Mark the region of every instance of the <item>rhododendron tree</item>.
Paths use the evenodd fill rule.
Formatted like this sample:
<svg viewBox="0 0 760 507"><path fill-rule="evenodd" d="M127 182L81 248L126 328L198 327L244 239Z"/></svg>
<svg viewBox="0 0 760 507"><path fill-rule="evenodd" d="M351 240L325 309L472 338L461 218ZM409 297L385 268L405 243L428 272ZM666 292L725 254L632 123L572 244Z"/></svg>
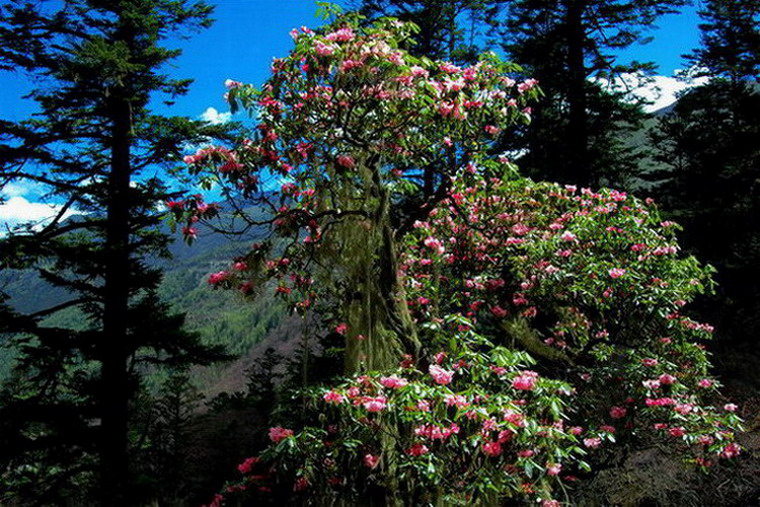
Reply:
<svg viewBox="0 0 760 507"><path fill-rule="evenodd" d="M229 271L215 274L209 282L250 292L260 287L264 278L277 279L275 292L301 311L318 308L319 314L331 317L333 326L345 324L348 372L394 365L401 352L418 355L421 345L409 314L397 262L399 237L448 193L452 177L460 168L472 165L504 127L529 120L528 99L536 95L535 81L515 82L508 74L516 69L487 54L477 65L461 68L448 63L413 57L398 47L413 33L413 26L388 19L360 29L357 18L346 17L320 35L305 28L292 33L296 46L289 56L272 62L272 77L261 90L235 82L228 83L228 97L233 108L243 108L258 118L257 135L234 149L209 147L185 158L198 171L211 168L213 177L236 189L249 205L263 206L269 216L257 221L248 216L249 224L270 226L273 239L240 258ZM205 216L214 210L196 202L172 209L179 215Z"/></svg>
<svg viewBox="0 0 760 507"><path fill-rule="evenodd" d="M619 437L632 438L646 429L680 439L683 444L703 446L700 463L706 463L733 448L733 433L740 421L728 409L711 406L719 382L709 377L709 363L704 343L711 337L712 326L689 319L681 310L689 301L710 288L710 269L700 266L696 259L680 255L675 238L676 224L662 220L653 204L613 190L594 191L523 179L464 173L454 181L451 192L408 237L402 264L414 319L425 329L434 328L443 316L461 315L502 344L528 351L541 362L543 372L572 382L578 393L572 416L575 423L588 428L608 428ZM533 374L522 373L511 384L518 389L531 389ZM430 248L432 240L446 247Z"/></svg>
<svg viewBox="0 0 760 507"><path fill-rule="evenodd" d="M573 389L565 382L542 377L526 369L535 362L528 354L496 346L472 331L456 331L467 320L458 318L449 320L445 325L459 345L425 371L406 361L389 371L358 376L331 388L314 389L311 396L314 420L322 422L282 438L284 428L273 428L270 435L274 444L261 455L246 460L239 468L241 475L226 486L227 497L244 495L253 503L264 502L273 496L295 494L300 501L326 502L336 501L354 505L378 492L378 488L390 493L388 500L415 506L440 501L451 504L493 503L504 497L550 505L571 475L588 468L583 459L587 451L578 433L566 425L563 414L572 401ZM514 380L525 377L532 379L530 389L514 387ZM609 433L588 434L586 438L609 439ZM384 440L389 431L393 435L391 447Z"/></svg>
<svg viewBox="0 0 760 507"><path fill-rule="evenodd" d="M228 96L233 108L243 108L258 119L257 135L234 148L212 147L186 157L194 169L243 199L240 216L251 226L269 226L272 237L208 278L211 285L253 294L271 290L302 314L317 313L322 332L344 336L347 379L331 387L313 388L308 398L315 423L304 428L272 427L266 452L241 464L242 481L232 482L218 504L229 494L299 494L315 502L380 495L389 503L497 503L508 498L554 506L565 483L613 453L610 443L663 439L690 450L701 465L741 452L732 437L740 422L729 407L716 408L718 382L710 377L704 344L712 329L687 317L682 307L710 287L709 270L679 253L672 224L661 221L654 205L613 190L595 191L522 180L505 156L492 153L496 137L508 134L511 125L530 120L529 100L538 94L534 79L517 83L509 77L514 68L489 55L469 68L412 56L398 47L414 33L414 27L388 18L360 28L358 17L345 16L321 31L294 30L295 50L272 64L272 77L261 90L230 80ZM170 208L188 226L217 212L196 198ZM252 204L265 209L265 216L243 213Z"/></svg>

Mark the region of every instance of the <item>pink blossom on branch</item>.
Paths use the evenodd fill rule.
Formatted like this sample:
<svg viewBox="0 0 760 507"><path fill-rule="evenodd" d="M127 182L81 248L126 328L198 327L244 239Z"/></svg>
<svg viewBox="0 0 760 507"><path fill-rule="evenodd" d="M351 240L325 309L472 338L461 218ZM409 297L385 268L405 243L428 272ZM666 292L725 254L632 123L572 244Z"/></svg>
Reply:
<svg viewBox="0 0 760 507"><path fill-rule="evenodd" d="M269 437L272 442L278 443L285 439L293 436L294 434L293 430L284 428L279 426L270 428L269 433Z"/></svg>
<svg viewBox="0 0 760 507"><path fill-rule="evenodd" d="M512 380L512 385L515 389L522 390L527 390L529 391L534 389L538 378L538 373L531 371L523 371L517 376Z"/></svg>
<svg viewBox="0 0 760 507"><path fill-rule="evenodd" d="M454 372L452 371L446 370L436 365L429 365L429 372L434 381L438 384L445 385L451 383L453 376Z"/></svg>

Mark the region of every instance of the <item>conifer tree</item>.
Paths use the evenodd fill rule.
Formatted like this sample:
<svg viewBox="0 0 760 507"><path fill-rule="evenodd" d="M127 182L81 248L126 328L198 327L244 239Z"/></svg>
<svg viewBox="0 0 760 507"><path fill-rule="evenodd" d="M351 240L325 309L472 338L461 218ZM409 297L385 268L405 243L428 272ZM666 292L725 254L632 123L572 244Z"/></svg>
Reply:
<svg viewBox="0 0 760 507"><path fill-rule="evenodd" d="M457 0L453 1L431 0L361 0L354 3L358 11L369 18L375 18L383 16L393 16L403 21L413 22L421 29L416 38L416 44L408 49L415 55L448 60L458 63L474 63L483 43L483 36L488 26L486 20L494 17L501 11L505 0Z"/></svg>
<svg viewBox="0 0 760 507"><path fill-rule="evenodd" d="M520 165L534 175L557 181L582 185L621 184L635 167L635 154L621 140L642 121L641 109L623 100L623 93L613 91L604 84L626 73L650 72L653 64L638 62L624 66L618 62L614 52L644 41L642 34L660 15L671 12L686 2L682 0L655 1L541 0L514 0L509 3L506 21L493 20L502 34L504 47L511 59L525 68L528 75L537 79L547 96L534 107L533 122L523 138L507 147L527 151Z"/></svg>
<svg viewBox="0 0 760 507"><path fill-rule="evenodd" d="M709 77L709 82L682 95L670 114L662 118L652 135L662 169L650 176L656 183L656 193L664 208L684 226L684 243L717 268L718 295L704 305L704 310L735 343L751 343L760 327L758 300L760 281L760 228L756 222L760 212L760 149L757 141L760 137L760 95L757 84L760 67L760 5L749 0L713 1L706 2L701 13L701 46L689 55L689 60L699 74Z"/></svg>
<svg viewBox="0 0 760 507"><path fill-rule="evenodd" d="M48 284L68 290L70 299L31 315L14 315L2 322L2 331L14 335L21 353L13 378L2 394L2 475L4 495L22 494L21 499L57 503L90 503L89 485L98 490L101 504L121 505L137 501L129 498L130 468L129 431L130 405L146 364L206 362L221 357L220 350L204 347L195 336L182 331L183 316L175 314L155 296L162 275L145 262L151 257L168 256L169 237L160 230L159 204L175 197L159 176L180 158L183 145L223 133L187 118L161 116L151 112L152 99L163 94L171 99L186 92L191 81L173 79L163 72L165 65L179 55L179 50L165 48L166 40L210 25L212 8L203 1L135 0L113 1L75 0L56 7L18 0L0 6L0 65L7 70L27 73L37 86L32 95L39 111L26 121L0 123L0 182L33 182L44 187L61 212L46 224L28 224L11 232L0 243L2 268L34 268ZM52 324L50 319L67 313L76 325Z"/></svg>
<svg viewBox="0 0 760 507"><path fill-rule="evenodd" d="M700 25L701 37L701 45L689 56L689 60L708 76L719 76L728 80L734 85L751 80L760 80L760 3L744 0L708 0L699 14L703 21Z"/></svg>

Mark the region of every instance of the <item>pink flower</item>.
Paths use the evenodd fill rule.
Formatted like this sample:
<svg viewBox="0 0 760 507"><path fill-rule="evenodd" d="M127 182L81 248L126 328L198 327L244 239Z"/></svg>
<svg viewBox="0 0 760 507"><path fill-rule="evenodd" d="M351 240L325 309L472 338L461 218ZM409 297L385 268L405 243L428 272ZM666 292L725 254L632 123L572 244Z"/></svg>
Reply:
<svg viewBox="0 0 760 507"><path fill-rule="evenodd" d="M412 75L412 76L419 77L428 77L429 73L427 70L422 67L418 66L415 65L410 68Z"/></svg>
<svg viewBox="0 0 760 507"><path fill-rule="evenodd" d="M336 162L341 166L347 169L351 169L355 167L355 160L351 156L347 155L340 155L336 158Z"/></svg>
<svg viewBox="0 0 760 507"><path fill-rule="evenodd" d="M682 415L686 415L690 413L693 409L693 405L686 403L680 403L675 405L674 410L678 413Z"/></svg>
<svg viewBox="0 0 760 507"><path fill-rule="evenodd" d="M429 365L429 372L431 376L435 382L441 385L447 385L452 381L454 372L452 371L446 370L436 365Z"/></svg>
<svg viewBox="0 0 760 507"><path fill-rule="evenodd" d="M296 480L292 491L297 492L302 491L308 488L310 485L309 481L305 477L301 477Z"/></svg>
<svg viewBox="0 0 760 507"><path fill-rule="evenodd" d="M533 456L536 453L532 450L527 449L529 450L522 450L518 452L517 453L518 457L528 458Z"/></svg>
<svg viewBox="0 0 760 507"><path fill-rule="evenodd" d="M658 379L661 385L670 385L674 384L677 380L674 376L667 374L662 374Z"/></svg>
<svg viewBox="0 0 760 507"><path fill-rule="evenodd" d="M515 389L524 390L533 390L535 386L536 382L538 378L538 373L531 371L523 371L517 376L512 380L512 385Z"/></svg>
<svg viewBox="0 0 760 507"><path fill-rule="evenodd" d="M404 387L408 385L408 381L405 379L394 375L387 377L381 377L380 382L384 387L395 389L399 389Z"/></svg>
<svg viewBox="0 0 760 507"><path fill-rule="evenodd" d="M504 420L519 427L523 425L524 421L524 417L521 413L512 411L511 409L507 409L504 413Z"/></svg>
<svg viewBox="0 0 760 507"><path fill-rule="evenodd" d="M499 134L500 130L498 127L492 125L486 125L484 128L487 134L494 135Z"/></svg>
<svg viewBox="0 0 760 507"><path fill-rule="evenodd" d="M534 79L527 79L517 85L518 93L522 94L536 86L538 84L538 80Z"/></svg>
<svg viewBox="0 0 760 507"><path fill-rule="evenodd" d="M229 273L225 271L219 271L219 272L211 274L208 279L208 283L212 285L217 285L223 281L226 280L229 275Z"/></svg>
<svg viewBox="0 0 760 507"><path fill-rule="evenodd" d="M497 441L492 442L488 442L483 444L483 449L484 453L492 457L499 456L502 452L502 445Z"/></svg>
<svg viewBox="0 0 760 507"><path fill-rule="evenodd" d="M314 46L316 53L321 56L329 56L333 54L337 48L334 44L326 44L320 41L317 41Z"/></svg>
<svg viewBox="0 0 760 507"><path fill-rule="evenodd" d="M561 240L571 242L576 240L577 236L573 233L569 231L565 231L560 237Z"/></svg>
<svg viewBox="0 0 760 507"><path fill-rule="evenodd" d="M741 447L733 442L726 445L720 453L720 457L728 459L738 456L741 452Z"/></svg>
<svg viewBox="0 0 760 507"><path fill-rule="evenodd" d="M546 467L546 471L547 475L552 476L556 476L560 474L562 468L562 464L553 464L547 463Z"/></svg>
<svg viewBox="0 0 760 507"><path fill-rule="evenodd" d="M508 314L507 310L497 305L490 308L490 311L495 317L499 318L503 318Z"/></svg>
<svg viewBox="0 0 760 507"><path fill-rule="evenodd" d="M489 369L497 375L502 375L507 372L507 369L503 367L493 365L489 365Z"/></svg>
<svg viewBox="0 0 760 507"><path fill-rule="evenodd" d="M387 398L383 396L379 396L377 397L370 397L364 398L363 403L365 409L369 412L379 412L385 409L387 405Z"/></svg>
<svg viewBox="0 0 760 507"><path fill-rule="evenodd" d="M330 33L325 36L325 39L332 42L345 42L353 40L355 38L355 34L351 28L342 28L338 30Z"/></svg>
<svg viewBox="0 0 760 507"><path fill-rule="evenodd" d="M323 398L327 403L340 404L346 401L345 396L333 390L330 390L323 395Z"/></svg>
<svg viewBox="0 0 760 507"><path fill-rule="evenodd" d="M245 271L248 267L246 263L244 262L237 262L233 264L233 269L236 271Z"/></svg>
<svg viewBox="0 0 760 507"><path fill-rule="evenodd" d="M617 406L615 406L610 409L609 413L611 418L615 419L619 419L625 417L627 412L625 408Z"/></svg>
<svg viewBox="0 0 760 507"><path fill-rule="evenodd" d="M674 427L669 429L669 434L674 437L681 437L685 435L685 429L682 427Z"/></svg>
<svg viewBox="0 0 760 507"><path fill-rule="evenodd" d="M364 457L364 463L368 468L373 469L378 465L380 458L381 457L370 454L366 454Z"/></svg>
<svg viewBox="0 0 760 507"><path fill-rule="evenodd" d="M498 428L497 422L493 418L489 418L489 419L484 420L482 424L482 430L486 433L494 430Z"/></svg>
<svg viewBox="0 0 760 507"><path fill-rule="evenodd" d="M241 82L230 79L226 79L224 83L225 88L229 90L243 86Z"/></svg>
<svg viewBox="0 0 760 507"><path fill-rule="evenodd" d="M197 229L196 229L192 227L184 227L182 230L184 237L188 238L197 239Z"/></svg>
<svg viewBox="0 0 760 507"><path fill-rule="evenodd" d="M445 252L445 248L440 240L433 237L429 237L424 240L424 245L429 248L435 251L440 255L441 255Z"/></svg>
<svg viewBox="0 0 760 507"><path fill-rule="evenodd" d="M651 398L646 398L645 401L646 406L666 406L675 405L676 401L671 398L664 397L662 398L653 399Z"/></svg>
<svg viewBox="0 0 760 507"><path fill-rule="evenodd" d="M546 499L542 501L541 506L542 507L561 507L561 503L557 500L551 499Z"/></svg>
<svg viewBox="0 0 760 507"><path fill-rule="evenodd" d="M269 433L269 437L272 442L278 443L287 438L293 436L293 431L279 426L270 428Z"/></svg>
<svg viewBox="0 0 760 507"><path fill-rule="evenodd" d="M515 433L513 431L509 430L501 430L498 435L498 439L499 443L505 443L512 439Z"/></svg>
<svg viewBox="0 0 760 507"><path fill-rule="evenodd" d="M738 407L737 405L732 403L727 403L729 404L725 404L723 408L727 411L730 412L735 412Z"/></svg>
<svg viewBox="0 0 760 507"><path fill-rule="evenodd" d="M459 395L446 395L444 399L446 406L455 406L460 409L468 407L470 405L465 396Z"/></svg>
<svg viewBox="0 0 760 507"><path fill-rule="evenodd" d="M642 382L642 385L648 389L654 390L655 389L659 389L661 383L657 380L647 380Z"/></svg>
<svg viewBox="0 0 760 507"><path fill-rule="evenodd" d="M713 444L714 443L714 439L712 436L708 435L700 435L698 439L698 442L703 445L707 445L708 446Z"/></svg>
<svg viewBox="0 0 760 507"><path fill-rule="evenodd" d="M610 278L616 279L622 277L626 272L626 270L621 268L613 268L608 271Z"/></svg>
<svg viewBox="0 0 760 507"><path fill-rule="evenodd" d="M250 472L253 466L260 462L260 458L256 457L248 457L245 461L238 465L237 470L242 474L246 474Z"/></svg>
<svg viewBox="0 0 760 507"><path fill-rule="evenodd" d="M342 323L338 325L337 325L335 329L335 332L339 334L345 335L348 329L348 325L346 323Z"/></svg>
<svg viewBox="0 0 760 507"><path fill-rule="evenodd" d="M658 360L653 358L646 358L641 360L642 364L645 366L652 367L657 365L658 364Z"/></svg>
<svg viewBox="0 0 760 507"><path fill-rule="evenodd" d="M441 365L446 358L447 356L448 355L444 352L443 351L436 353L434 356L434 360L437 365Z"/></svg>
<svg viewBox="0 0 760 507"><path fill-rule="evenodd" d="M586 447L591 448L598 448L601 444L601 438L597 437L593 437L591 438L587 438L583 439L583 442Z"/></svg>
<svg viewBox="0 0 760 507"><path fill-rule="evenodd" d="M703 379L698 382L698 386L704 388L708 388L712 387L714 382L710 379Z"/></svg>
<svg viewBox="0 0 760 507"><path fill-rule="evenodd" d="M415 456L420 456L425 454L430 451L426 446L420 443L416 443L406 451L408 455Z"/></svg>

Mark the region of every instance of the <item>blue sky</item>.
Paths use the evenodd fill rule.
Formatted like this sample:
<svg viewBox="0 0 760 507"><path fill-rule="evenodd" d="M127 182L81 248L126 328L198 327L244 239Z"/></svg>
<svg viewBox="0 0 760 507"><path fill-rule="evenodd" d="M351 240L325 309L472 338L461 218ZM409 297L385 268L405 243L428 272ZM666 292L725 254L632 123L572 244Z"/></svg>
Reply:
<svg viewBox="0 0 760 507"><path fill-rule="evenodd" d="M223 80L230 78L249 83L260 84L267 78L270 60L276 56L284 56L293 45L288 33L293 28L303 25L314 27L322 22L315 15L317 6L313 0L218 0L215 17L217 21L211 29L181 44L185 54L177 61L176 75L182 77L194 77L195 83L189 95L177 102L175 114L198 115L211 106L219 112L228 111L223 99ZM620 54L621 62L633 60L654 61L659 65L658 75L670 76L684 65L681 55L688 52L699 43L697 7L688 6L679 14L662 17L657 23L658 28L651 31L654 40L645 46L635 45Z"/></svg>
<svg viewBox="0 0 760 507"><path fill-rule="evenodd" d="M224 121L229 117L228 108L223 98L225 80L229 78L259 85L267 78L272 57L285 56L293 44L288 31L302 25L314 27L323 22L316 16L317 4L312 0L210 0L217 5L214 16L217 21L212 28L195 35L191 39L174 41L168 46L181 48L184 52L167 71L176 78L191 78L195 80L188 95L179 98L171 109L157 104L157 113L202 117L214 121ZM656 62L659 66L657 84L664 90L658 106L665 105L674 91L683 86L671 77L674 71L685 66L681 56L699 44L697 7L685 7L682 13L661 18L657 24L659 28L650 32L654 38L653 42L645 46L633 46L619 55L621 63L635 59ZM0 206L0 224L16 222L23 216L38 218L50 213L50 208L39 202L39 189L10 186L3 191L4 197L11 200ZM21 120L33 111L33 104L19 98L31 88L31 83L17 75L0 70L0 118L6 120ZM649 96L650 90L645 90L643 94Z"/></svg>
<svg viewBox="0 0 760 507"><path fill-rule="evenodd" d="M172 75L183 78L192 77L195 81L188 95L178 100L176 106L163 112L197 117L210 106L222 113L228 109L222 98L224 80L230 78L251 83L262 83L266 78L272 57L285 55L293 45L288 33L292 28L303 25L314 26L322 22L315 15L317 6L313 0L217 0L215 16L216 22L212 28L183 41L176 41L174 46L183 49L183 54L169 71ZM653 42L645 46L634 46L621 53L621 61L634 59L655 61L659 66L659 74L669 76L684 65L680 55L687 52L698 44L696 7L685 7L682 13L661 18L658 22L659 29L652 30ZM12 73L0 72L0 117L4 119L21 119L29 113L31 107L19 99L29 88L29 84Z"/></svg>

